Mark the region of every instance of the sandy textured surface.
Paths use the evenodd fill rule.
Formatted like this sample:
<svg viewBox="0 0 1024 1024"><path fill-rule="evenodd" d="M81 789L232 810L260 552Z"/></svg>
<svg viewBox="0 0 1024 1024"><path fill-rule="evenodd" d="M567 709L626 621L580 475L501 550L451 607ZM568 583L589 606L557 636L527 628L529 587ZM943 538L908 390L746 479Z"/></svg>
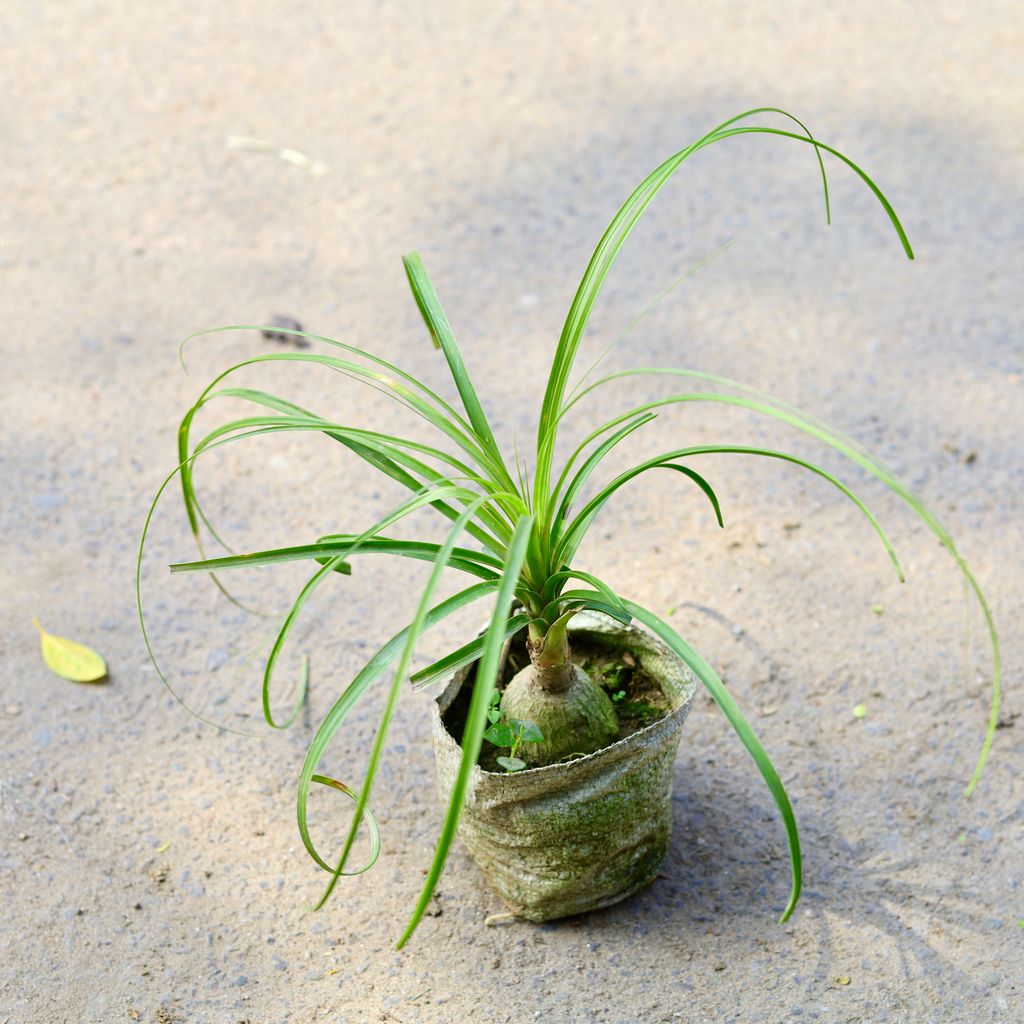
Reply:
<svg viewBox="0 0 1024 1024"><path fill-rule="evenodd" d="M1017 4L862 3L834 15L819 3L625 4L31 3L15 0L0 11L0 273L4 326L0 594L0 1022L556 1022L1013 1022L1024 1017L1024 720L1020 719L1023 404L1021 371L1022 21ZM435 907L404 954L392 950L422 879L438 824L425 694L404 701L376 802L386 849L373 873L343 886L323 913L306 913L322 882L296 839L292 785L311 730L362 659L411 611L423 572L369 561L319 595L296 636L283 679L309 651L314 672L309 709L288 733L252 740L199 723L165 692L146 659L132 602L135 549L148 501L174 462L176 421L210 374L271 345L252 332L197 341L185 377L175 346L193 329L291 315L315 331L359 342L449 388L409 297L398 256L415 247L423 254L502 439L528 451L548 357L573 289L605 222L642 174L717 121L762 102L788 107L875 174L903 216L920 258L906 262L880 210L850 173L834 167L834 226L825 228L811 152L777 139L736 139L705 153L663 194L610 280L587 345L595 353L686 267L733 237L735 244L634 329L614 365L676 363L741 377L834 421L891 462L945 517L990 596L1004 635L1008 674L1004 721L988 772L972 800L962 794L983 734L989 661L974 617L966 650L964 596L951 561L905 509L855 471L846 473L891 528L911 580L900 587L871 531L827 484L776 464L706 460L728 521L724 534L674 475L653 476L609 506L580 563L671 618L724 674L777 762L795 800L806 856L806 895L789 925L775 924L788 890L784 840L767 792L725 722L704 697L692 712L676 767L675 835L662 879L618 908L547 926L483 924L500 906L462 851L453 854ZM325 440L259 441L212 458L199 475L212 514L239 548L298 542L367 524L398 495ZM193 552L173 498L158 515L145 580L158 652L185 698L234 729L257 728L258 676L249 654L270 623L243 617L206 584L166 576L165 563ZM779 444L811 456L814 445L734 411L695 406L652 423L631 451L645 454L711 438ZM382 396L318 370L243 376L362 426L409 427ZM89 688L53 678L40 661L31 615L106 654L111 681ZM356 779L377 711L371 700L330 752L325 768ZM571 430L660 392L659 385L627 384L581 411ZM276 608L302 570L235 579L247 598ZM314 806L318 840L333 849L347 808L328 798ZM477 625L482 609L436 631L421 653L437 657ZM241 135L308 154L310 165L226 144Z"/></svg>

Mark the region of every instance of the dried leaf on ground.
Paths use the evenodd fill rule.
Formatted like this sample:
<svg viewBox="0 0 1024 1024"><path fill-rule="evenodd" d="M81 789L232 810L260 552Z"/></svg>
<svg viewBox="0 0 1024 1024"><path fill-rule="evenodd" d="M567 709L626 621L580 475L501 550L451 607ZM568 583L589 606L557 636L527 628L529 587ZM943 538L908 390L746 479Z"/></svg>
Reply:
<svg viewBox="0 0 1024 1024"><path fill-rule="evenodd" d="M41 625L37 619L33 617L33 623L40 634L42 655L49 668L58 675L71 681L80 682L97 682L107 677L107 666L101 655L87 646L65 638L48 633Z"/></svg>

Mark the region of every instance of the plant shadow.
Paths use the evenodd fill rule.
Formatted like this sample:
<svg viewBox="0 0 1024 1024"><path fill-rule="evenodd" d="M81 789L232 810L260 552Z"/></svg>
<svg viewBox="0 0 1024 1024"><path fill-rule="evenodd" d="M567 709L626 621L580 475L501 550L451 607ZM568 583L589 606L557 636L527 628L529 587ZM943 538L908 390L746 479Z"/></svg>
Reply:
<svg viewBox="0 0 1024 1024"><path fill-rule="evenodd" d="M927 853L892 855L878 835L855 836L833 809L811 798L798 811L804 857L804 888L794 917L786 924L776 923L789 889L789 869L782 829L767 797L741 768L701 770L714 761L691 758L676 762L671 845L662 871L649 888L612 907L541 927L566 932L583 927L590 944L613 941L625 934L666 956L665 964L707 960L709 969L724 969L714 961L724 954L735 967L770 950L775 961L831 987L847 983L842 974L866 975L884 958L888 963L882 984L943 1004L984 992L985 986L955 958L955 947L968 932L984 941L994 927L984 897L951 861Z"/></svg>

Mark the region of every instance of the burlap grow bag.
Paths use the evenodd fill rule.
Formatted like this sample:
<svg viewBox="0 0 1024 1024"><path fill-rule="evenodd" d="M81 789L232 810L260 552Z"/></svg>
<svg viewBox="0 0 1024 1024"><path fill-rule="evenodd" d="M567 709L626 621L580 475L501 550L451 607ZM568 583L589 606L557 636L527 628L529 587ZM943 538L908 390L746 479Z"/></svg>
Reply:
<svg viewBox="0 0 1024 1024"><path fill-rule="evenodd" d="M571 625L572 646L585 645L631 653L647 674L656 678L673 709L667 716L596 753L565 763L508 774L491 773L474 766L458 832L490 883L516 915L534 921L544 921L611 905L649 884L657 874L667 852L671 825L671 795L674 762L682 728L697 687L692 673L661 641L636 626L625 626L605 616L590 612L577 615ZM441 797L447 803L462 751L443 720L476 666L460 670L433 704L433 736ZM523 644L523 636L516 636L511 643Z"/></svg>

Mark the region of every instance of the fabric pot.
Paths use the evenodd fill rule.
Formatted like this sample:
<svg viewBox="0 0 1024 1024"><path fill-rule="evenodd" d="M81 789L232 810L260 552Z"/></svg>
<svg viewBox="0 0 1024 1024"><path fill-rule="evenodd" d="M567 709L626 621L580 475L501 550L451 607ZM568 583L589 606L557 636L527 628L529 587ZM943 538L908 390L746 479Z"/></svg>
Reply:
<svg viewBox="0 0 1024 1024"><path fill-rule="evenodd" d="M667 853L670 833L673 766L685 720L698 684L687 666L658 639L635 625L626 626L602 614L580 613L570 623L571 645L631 654L641 668L657 682L673 709L664 718L594 753L569 762L509 774L473 769L458 832L487 879L515 915L533 921L544 921L609 906L648 885L657 874ZM457 672L433 705L433 737L441 798L447 804L461 758L461 748L445 724L445 717L464 687L470 687L475 664ZM510 644L525 644L525 634L513 637ZM506 643L503 665L511 647Z"/></svg>

